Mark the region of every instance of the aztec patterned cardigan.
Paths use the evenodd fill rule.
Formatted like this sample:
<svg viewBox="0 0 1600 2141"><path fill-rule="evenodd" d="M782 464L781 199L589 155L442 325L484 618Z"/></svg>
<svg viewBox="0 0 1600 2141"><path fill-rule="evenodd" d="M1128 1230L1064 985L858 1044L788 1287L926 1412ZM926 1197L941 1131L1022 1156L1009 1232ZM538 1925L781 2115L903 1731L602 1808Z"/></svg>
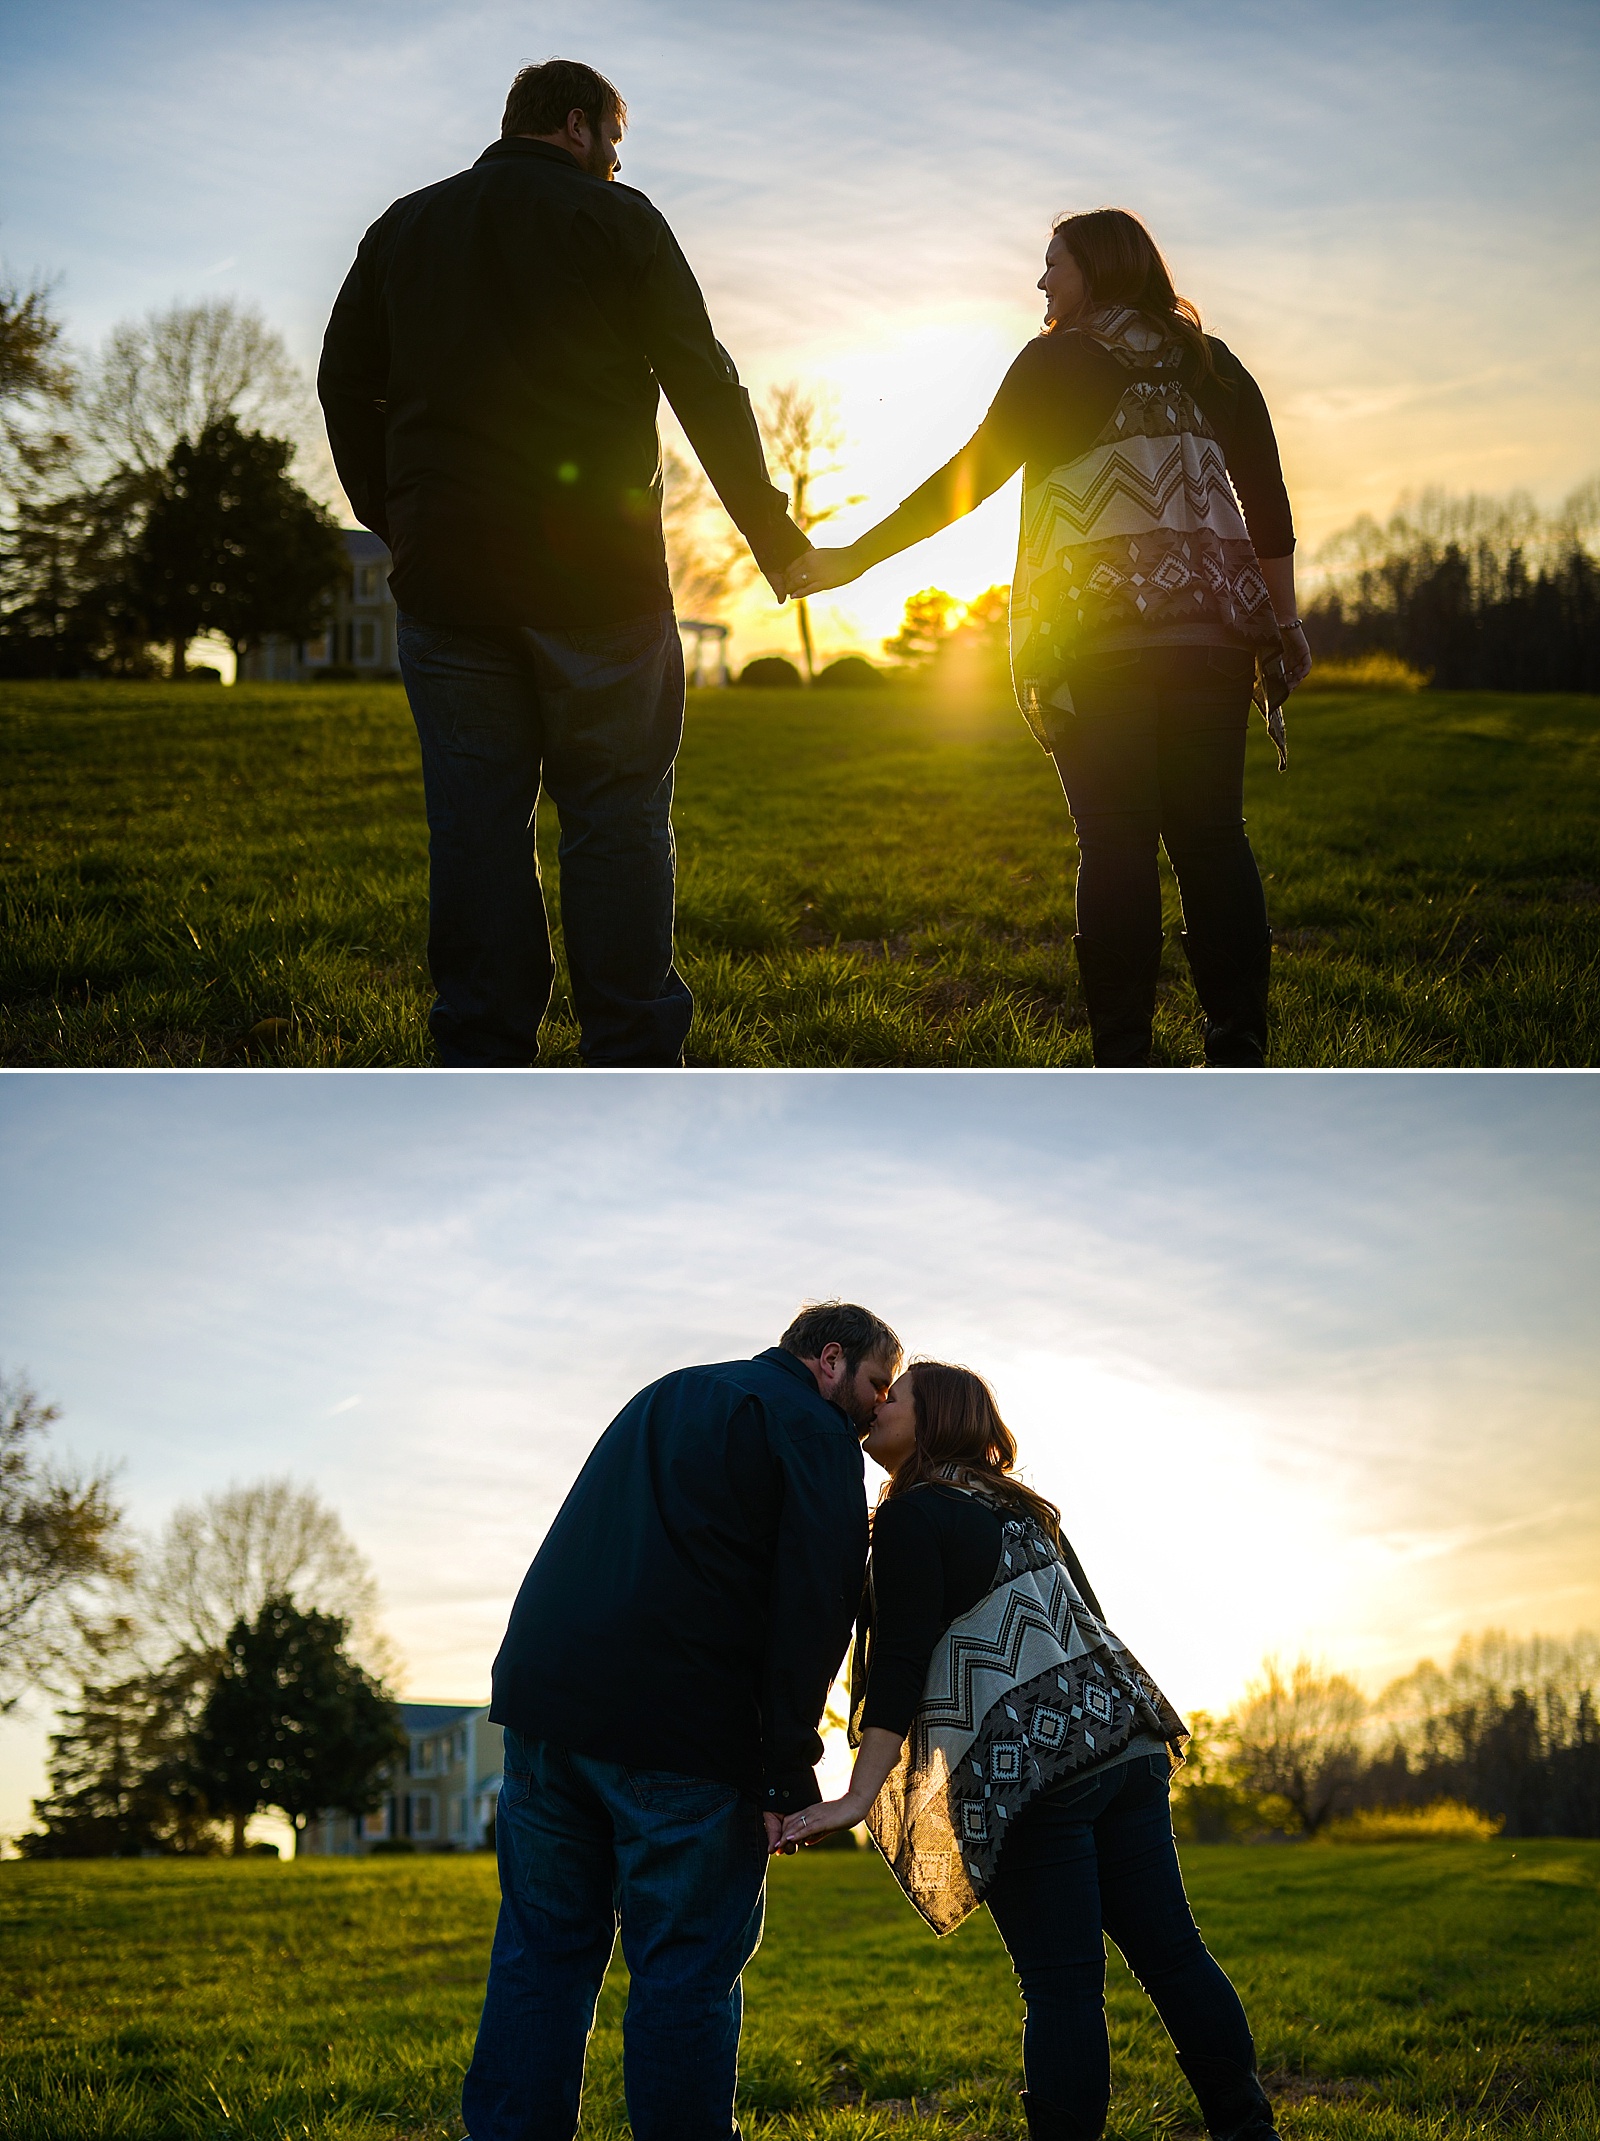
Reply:
<svg viewBox="0 0 1600 2141"><path fill-rule="evenodd" d="M903 1891L937 1935L951 1931L978 1907L993 1876L1009 1823L1037 1795L1107 1762L1139 1735L1153 1735L1178 1750L1188 1735L1184 1723L1141 1666L1086 1604L1056 1546L1039 1525L985 1495L977 1495L1003 1520L1002 1548L990 1592L950 1626L931 1659L922 1697L896 1764L867 1817L868 1827ZM852 1736L857 1739L866 1676L858 1650Z"/></svg>
<svg viewBox="0 0 1600 2141"><path fill-rule="evenodd" d="M1181 627L1185 638L1246 646L1258 655L1257 697L1285 768L1281 640L1263 575L1229 478L1222 446L1181 377L1186 351L1130 308L1101 307L1073 323L1120 362L1129 378L1116 407L1089 449L1025 490L1011 613L1011 658L1018 701L1038 741L1049 750L1048 709L1072 710L1066 665L1094 645L1127 646Z"/></svg>

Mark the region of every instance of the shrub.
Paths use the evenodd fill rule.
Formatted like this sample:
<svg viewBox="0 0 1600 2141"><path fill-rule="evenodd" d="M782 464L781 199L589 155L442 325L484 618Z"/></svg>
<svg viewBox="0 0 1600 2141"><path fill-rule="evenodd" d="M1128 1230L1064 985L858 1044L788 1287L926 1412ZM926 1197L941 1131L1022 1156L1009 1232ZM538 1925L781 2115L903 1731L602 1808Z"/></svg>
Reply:
<svg viewBox="0 0 1600 2141"><path fill-rule="evenodd" d="M852 655L836 659L821 670L813 680L817 689L872 689L881 687L887 682L881 671L863 657Z"/></svg>
<svg viewBox="0 0 1600 2141"><path fill-rule="evenodd" d="M1327 1841L1337 1843L1370 1843L1416 1841L1486 1841L1502 1833L1504 1818L1491 1818L1458 1801L1443 1798L1421 1808L1400 1807L1364 1809L1334 1820L1324 1831Z"/></svg>
<svg viewBox="0 0 1600 2141"><path fill-rule="evenodd" d="M785 657L768 656L756 659L746 666L739 679L740 686L770 689L802 689L802 679L798 668Z"/></svg>
<svg viewBox="0 0 1600 2141"><path fill-rule="evenodd" d="M1392 653L1377 651L1346 660L1334 660L1316 663L1302 691L1421 691L1431 682L1432 672L1419 669Z"/></svg>

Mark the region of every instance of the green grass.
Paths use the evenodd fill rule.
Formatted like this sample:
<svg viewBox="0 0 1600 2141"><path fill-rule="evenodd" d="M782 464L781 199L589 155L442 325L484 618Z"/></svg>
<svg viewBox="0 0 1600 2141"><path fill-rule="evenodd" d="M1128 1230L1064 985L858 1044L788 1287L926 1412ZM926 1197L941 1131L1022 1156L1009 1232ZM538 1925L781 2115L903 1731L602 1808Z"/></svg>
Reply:
<svg viewBox="0 0 1600 2141"><path fill-rule="evenodd" d="M448 2141L473 2035L495 1906L493 1864L481 1857L348 1862L112 1862L0 1866L0 2141ZM1244 1996L1287 2141L1440 2141L1471 2134L1590 2141L1600 2129L1600 1843L1497 1843L1321 1848L1186 1847L1185 1867L1201 1928ZM765 1942L748 1975L740 2113L749 2141L879 2141L914 2110L924 2127L951 2136L1019 2137L1020 2011L1007 1960L985 1912L940 1944L916 1920L874 1854L832 1853L775 1867ZM1127 2141L1192 2133L1195 2110L1148 2004L1113 1958L1108 1993L1116 2083L1109 2134ZM594 2141L621 2133L620 2021L627 1983L613 1965L591 2050L583 2132Z"/></svg>
<svg viewBox="0 0 1600 2141"><path fill-rule="evenodd" d="M57 685L0 687L6 773L0 805L0 1062L15 1064L412 1064L426 1062L425 835L415 743L400 688ZM720 1064L1085 1064L1089 1043L1071 959L1073 844L1054 771L999 695L952 705L908 688L867 695L695 694L679 770L680 960L699 1002L690 1060ZM1549 696L1327 693L1291 707L1292 771L1280 779L1259 725L1251 740L1246 807L1277 933L1275 1062L1287 1065L1583 1065L1595 1059L1600 948L1600 700ZM1169 944L1158 1021L1158 1061L1197 1060L1196 1008L1175 942ZM549 1062L577 1060L564 974L544 1037ZM553 824L540 842L554 888ZM1178 902L1168 881L1166 919L1175 940Z"/></svg>

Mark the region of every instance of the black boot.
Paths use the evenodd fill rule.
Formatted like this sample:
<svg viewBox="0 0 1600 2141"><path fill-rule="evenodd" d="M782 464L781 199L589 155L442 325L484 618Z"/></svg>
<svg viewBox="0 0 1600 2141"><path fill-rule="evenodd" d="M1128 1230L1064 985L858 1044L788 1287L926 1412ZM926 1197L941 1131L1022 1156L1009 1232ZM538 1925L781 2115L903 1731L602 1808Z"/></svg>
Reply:
<svg viewBox="0 0 1600 2141"><path fill-rule="evenodd" d="M1193 2089L1212 2141L1278 2141L1271 2103L1254 2069L1228 2059L1179 2055L1179 2064Z"/></svg>
<svg viewBox="0 0 1600 2141"><path fill-rule="evenodd" d="M1075 2118L1063 2108L1040 2099L1036 2093L1025 2090L1019 2093L1025 2111L1030 2141L1099 2141L1104 2131L1104 2120L1092 2127Z"/></svg>
<svg viewBox="0 0 1600 2141"><path fill-rule="evenodd" d="M1267 1012L1272 938L1270 931L1256 942L1207 944L1192 931L1184 931L1181 942L1205 1016L1204 1053L1208 1067L1264 1067L1268 1037Z"/></svg>
<svg viewBox="0 0 1600 2141"><path fill-rule="evenodd" d="M1122 943L1092 940L1079 935L1073 939L1092 1038L1093 1060L1097 1067L1149 1067L1156 986L1161 950L1160 938L1143 954L1133 953Z"/></svg>

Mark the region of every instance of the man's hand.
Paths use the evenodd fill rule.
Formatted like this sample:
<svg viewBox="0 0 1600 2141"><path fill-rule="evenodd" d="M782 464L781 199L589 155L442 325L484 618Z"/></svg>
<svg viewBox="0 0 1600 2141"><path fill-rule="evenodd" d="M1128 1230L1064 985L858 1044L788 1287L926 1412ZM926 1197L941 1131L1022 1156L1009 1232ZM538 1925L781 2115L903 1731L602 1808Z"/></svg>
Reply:
<svg viewBox="0 0 1600 2141"><path fill-rule="evenodd" d="M763 575L779 607L784 604L788 596L787 577L786 569L780 568L774 573L762 568Z"/></svg>
<svg viewBox="0 0 1600 2141"><path fill-rule="evenodd" d="M806 597L847 584L859 576L862 568L856 560L853 546L835 549L809 549L789 565L786 578L787 593L794 598Z"/></svg>
<svg viewBox="0 0 1600 2141"><path fill-rule="evenodd" d="M1310 673L1312 666L1312 656L1303 626L1297 622L1289 626L1280 626L1280 636L1283 648L1287 681L1291 689L1298 687Z"/></svg>
<svg viewBox="0 0 1600 2141"><path fill-rule="evenodd" d="M772 1854L779 1848L785 1818L773 1812L764 1811L762 1817L765 1829L768 1852Z"/></svg>

